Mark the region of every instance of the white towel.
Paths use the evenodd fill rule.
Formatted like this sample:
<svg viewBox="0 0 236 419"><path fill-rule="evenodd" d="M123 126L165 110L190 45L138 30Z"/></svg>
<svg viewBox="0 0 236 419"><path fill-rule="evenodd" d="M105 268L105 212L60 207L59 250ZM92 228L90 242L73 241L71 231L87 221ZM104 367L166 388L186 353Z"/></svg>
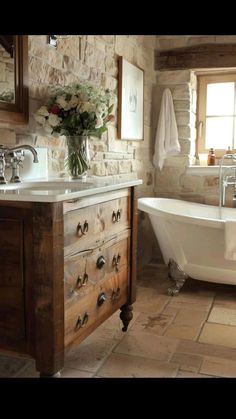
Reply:
<svg viewBox="0 0 236 419"><path fill-rule="evenodd" d="M162 169L164 162L165 158L171 156L175 155L180 153L181 148L178 139L178 133L175 115L172 96L170 89L166 88L163 93L156 134L155 145L155 152L153 158L153 163L155 167Z"/></svg>
<svg viewBox="0 0 236 419"><path fill-rule="evenodd" d="M225 220L225 243L224 254L224 258L228 260L236 260L236 219Z"/></svg>

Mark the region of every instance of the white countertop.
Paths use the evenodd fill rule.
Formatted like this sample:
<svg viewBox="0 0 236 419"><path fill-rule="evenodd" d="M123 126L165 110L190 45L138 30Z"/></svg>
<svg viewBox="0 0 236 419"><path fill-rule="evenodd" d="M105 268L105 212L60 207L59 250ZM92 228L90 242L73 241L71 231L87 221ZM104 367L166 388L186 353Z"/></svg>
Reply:
<svg viewBox="0 0 236 419"><path fill-rule="evenodd" d="M142 184L142 179L136 179L127 180L121 179L111 179L103 178L89 177L85 180L71 180L68 178L44 179L40 179L29 181L28 180L17 184L16 183L12 184L0 185L0 201L10 201L41 202L56 202L80 198L87 196L116 190L128 187Z"/></svg>

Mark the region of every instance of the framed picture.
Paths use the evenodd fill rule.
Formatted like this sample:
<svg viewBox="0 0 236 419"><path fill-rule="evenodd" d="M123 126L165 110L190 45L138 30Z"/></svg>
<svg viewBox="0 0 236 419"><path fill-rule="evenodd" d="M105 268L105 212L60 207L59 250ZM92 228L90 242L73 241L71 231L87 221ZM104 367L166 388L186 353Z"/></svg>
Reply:
<svg viewBox="0 0 236 419"><path fill-rule="evenodd" d="M144 140L144 114L143 110L144 104L143 92L144 88L144 71L138 67L126 61L123 57L119 57L119 66L118 89L118 138L126 140Z"/></svg>
<svg viewBox="0 0 236 419"><path fill-rule="evenodd" d="M55 35L48 35L47 38L47 43L51 46L55 48L57 48L57 41L58 43L57 38L57 36Z"/></svg>

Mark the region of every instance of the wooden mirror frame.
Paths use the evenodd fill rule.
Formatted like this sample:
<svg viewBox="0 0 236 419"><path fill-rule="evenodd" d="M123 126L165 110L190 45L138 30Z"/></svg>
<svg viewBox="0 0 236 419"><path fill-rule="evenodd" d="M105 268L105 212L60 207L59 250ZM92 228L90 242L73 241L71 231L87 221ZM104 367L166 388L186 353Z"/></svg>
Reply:
<svg viewBox="0 0 236 419"><path fill-rule="evenodd" d="M9 103L0 101L0 122L5 123L23 124L27 124L28 120L28 35L14 35L15 57L14 65L15 73L15 103Z"/></svg>

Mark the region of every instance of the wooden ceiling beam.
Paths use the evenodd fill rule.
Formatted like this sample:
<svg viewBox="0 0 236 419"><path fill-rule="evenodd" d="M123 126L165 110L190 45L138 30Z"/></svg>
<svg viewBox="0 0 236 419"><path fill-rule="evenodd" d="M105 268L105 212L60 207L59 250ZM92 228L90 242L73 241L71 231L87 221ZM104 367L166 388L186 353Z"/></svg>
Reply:
<svg viewBox="0 0 236 419"><path fill-rule="evenodd" d="M212 68L220 68L236 67L236 44L203 44L196 46L191 46L187 47L155 52L155 70L161 71L166 70L180 70L189 69Z"/></svg>

